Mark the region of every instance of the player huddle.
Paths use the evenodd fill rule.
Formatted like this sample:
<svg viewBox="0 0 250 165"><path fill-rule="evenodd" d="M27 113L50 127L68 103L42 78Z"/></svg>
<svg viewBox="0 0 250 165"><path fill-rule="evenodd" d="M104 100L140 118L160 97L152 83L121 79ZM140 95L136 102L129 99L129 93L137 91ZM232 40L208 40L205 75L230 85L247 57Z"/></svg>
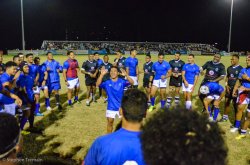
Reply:
<svg viewBox="0 0 250 165"><path fill-rule="evenodd" d="M80 84L79 80L80 72L85 74L85 84L87 88L87 96L86 105L90 106L92 102L96 102L97 97L96 92L99 87L99 97L103 99L107 104L106 119L107 117L107 133L113 132L113 123L116 116L120 117L121 102L124 91L128 88L137 88L140 74L144 73L143 80L143 86L146 92L148 101L148 112L154 111L155 107L157 90L159 90L161 108L171 109L172 101L174 100L175 107L179 107L181 87L184 95L185 105L187 110L192 110L192 93L197 86L198 76L205 74L198 93L204 107L202 112L206 113L211 121L217 121L221 100L225 95L225 109L223 117L220 121L227 121L230 110L230 104L232 100L236 113L234 127L231 128L231 132L236 132L241 128L241 134L237 139L244 138L250 121L250 106L248 109L247 119L241 124L243 113L249 104L250 78L250 56L246 56L247 67L245 68L239 65L239 55L233 55L231 59L231 66L227 68L227 73L224 65L220 63L221 55L215 54L212 61L208 61L201 67L195 64L195 58L193 54L187 55L187 63L181 60L181 54L177 52L174 56L174 59L168 62L164 58L163 52L158 54L158 61L155 62L151 61L151 55L147 54L143 66L143 72L139 71L137 55L136 50L132 49L128 58L123 57L121 51L117 50L114 62L109 62L109 55L104 55L102 60L97 53L88 55L88 60L84 61L80 69L80 67L73 51L67 51L68 58L62 65L57 61L53 59L53 54L48 52L46 61L41 63L39 57L33 57L33 54L27 54L25 61L22 53L13 57L13 61L9 61L4 66L1 62L1 68L4 72L1 73L2 92L0 100L2 107L1 112L6 112L13 115L20 113L20 127L24 135L30 133L22 129L29 120L31 130L34 122L34 116L44 116L40 111L40 91L44 92L46 110L50 111L52 109L50 105L50 98L54 95L59 112L62 111L59 92L61 88L60 77L60 73L63 73L63 77L68 90L67 94L68 100L68 108L73 107L73 103L80 103L78 96L80 89ZM218 83L226 77L225 89ZM15 105L15 99L19 106ZM74 102L71 101L74 96Z"/></svg>

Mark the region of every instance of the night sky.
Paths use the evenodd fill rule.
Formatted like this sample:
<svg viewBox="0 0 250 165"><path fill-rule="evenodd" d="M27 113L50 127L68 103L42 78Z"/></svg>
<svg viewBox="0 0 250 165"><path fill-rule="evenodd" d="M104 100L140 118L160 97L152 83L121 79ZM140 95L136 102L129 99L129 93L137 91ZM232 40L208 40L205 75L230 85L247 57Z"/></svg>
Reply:
<svg viewBox="0 0 250 165"><path fill-rule="evenodd" d="M36 48L40 48L43 40L66 40L70 40L93 41L98 40L121 41L141 41L170 42L188 42L218 44L219 48L226 50L228 39L231 0L154 0L152 1L138 0L40 0L24 0L24 14L26 49ZM21 21L20 0L0 0L0 49L12 49L21 48ZM232 50L250 50L250 0L234 0L233 26L232 33Z"/></svg>

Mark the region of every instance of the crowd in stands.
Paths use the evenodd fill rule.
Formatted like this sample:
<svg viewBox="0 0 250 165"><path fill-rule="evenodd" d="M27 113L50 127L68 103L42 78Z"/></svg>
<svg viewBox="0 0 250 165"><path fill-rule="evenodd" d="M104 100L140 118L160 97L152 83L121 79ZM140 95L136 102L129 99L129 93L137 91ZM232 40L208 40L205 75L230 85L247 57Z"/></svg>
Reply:
<svg viewBox="0 0 250 165"><path fill-rule="evenodd" d="M41 47L41 49L46 50L57 50L61 49L70 50L96 50L96 51L105 49L106 51L111 53L118 49L122 50L124 53L124 51L128 51L132 49L136 49L138 53L146 53L152 51L159 51L167 53L179 51L179 52L186 51L184 52L191 51L197 51L210 52L212 53L220 51L212 45L208 44L186 43L170 43L148 42L105 42L98 41L94 42L89 42L83 41L85 42L77 41L44 41Z"/></svg>

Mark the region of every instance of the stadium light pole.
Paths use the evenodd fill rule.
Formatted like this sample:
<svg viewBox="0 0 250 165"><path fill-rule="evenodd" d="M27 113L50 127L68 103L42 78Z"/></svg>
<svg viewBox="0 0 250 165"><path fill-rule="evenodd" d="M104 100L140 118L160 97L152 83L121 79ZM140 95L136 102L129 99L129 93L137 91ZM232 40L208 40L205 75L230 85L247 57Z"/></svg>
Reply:
<svg viewBox="0 0 250 165"><path fill-rule="evenodd" d="M23 12L23 0L21 0L21 19L22 33L22 50L25 50L25 40L24 29L24 25Z"/></svg>
<svg viewBox="0 0 250 165"><path fill-rule="evenodd" d="M231 0L231 8L230 21L229 35L228 44L228 53L230 53L231 45L231 38L232 26L232 22L233 10L234 0Z"/></svg>

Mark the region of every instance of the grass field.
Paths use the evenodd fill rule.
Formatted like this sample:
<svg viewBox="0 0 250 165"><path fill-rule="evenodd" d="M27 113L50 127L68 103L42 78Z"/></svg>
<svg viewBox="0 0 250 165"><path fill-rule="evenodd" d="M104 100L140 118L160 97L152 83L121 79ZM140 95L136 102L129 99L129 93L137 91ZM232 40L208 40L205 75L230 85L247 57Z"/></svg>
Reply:
<svg viewBox="0 0 250 165"><path fill-rule="evenodd" d="M61 83L62 87L60 97L63 104L64 110L63 112L59 113L56 108L51 112L44 112L45 116L43 117L36 117L36 126L43 130L41 134L32 134L25 136L24 153L25 158L39 158L44 160L48 160L55 163L58 162L66 164L79 164L82 160L94 139L101 135L104 135L106 131L106 122L105 115L106 105L100 98L97 103L92 103L90 107L85 106L85 96L86 88L84 84L84 75L80 75L81 90L80 94L81 104L75 104L73 110L67 110L66 85L65 87L63 79L61 75ZM234 138L238 135L236 134L229 133L230 122L225 123L218 123L225 132L224 136L228 146L229 150L228 160L230 165L239 165L250 164L250 141L249 136L245 139L241 141L236 141ZM193 100L193 106L196 111L201 111L201 105L197 95L197 88L195 89ZM197 56L195 59L197 64L200 66L204 64L207 60L212 60L213 56ZM54 59L58 61L62 64L67 58L67 56L54 56ZM222 62L227 68L230 64L230 57L222 57ZM141 69L144 62L144 55L138 55L140 71ZM80 65L87 59L87 56L79 56L76 57ZM244 68L245 64L245 57L240 58L240 63ZM42 97L41 111L45 111L44 100ZM4 56L4 63L13 57L10 56ZM143 75L140 75L139 84L142 85L142 81ZM172 56L166 56L166 60L168 61L174 57ZM52 108L55 107L55 102L52 96ZM182 59L187 62L187 56L182 55ZM46 56L41 56L41 61L45 61ZM115 56L110 56L110 61L113 61ZM157 60L157 56L153 56L153 61ZM199 84L204 77L199 77ZM221 110L224 110L223 106L224 102L221 105ZM23 164L28 164L27 162ZM140 89L142 89L140 85Z"/></svg>

